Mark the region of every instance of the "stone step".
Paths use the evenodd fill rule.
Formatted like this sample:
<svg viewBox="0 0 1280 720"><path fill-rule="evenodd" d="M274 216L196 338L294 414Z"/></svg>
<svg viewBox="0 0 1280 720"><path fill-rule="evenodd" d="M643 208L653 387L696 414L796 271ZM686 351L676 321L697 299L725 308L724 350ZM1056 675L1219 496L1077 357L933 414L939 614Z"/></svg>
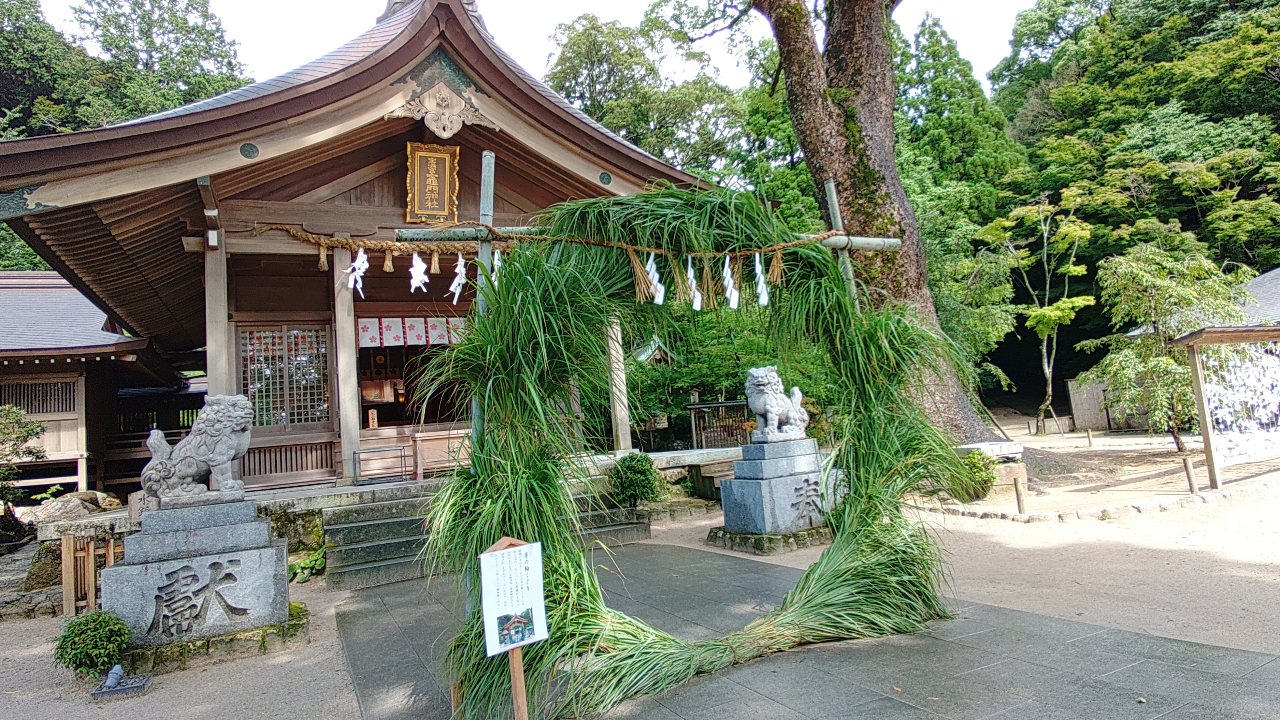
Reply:
<svg viewBox="0 0 1280 720"><path fill-rule="evenodd" d="M420 535L415 537L405 537L386 540L369 541L330 548L326 555L326 573L330 570L403 557L416 557L427 539Z"/></svg>
<svg viewBox="0 0 1280 720"><path fill-rule="evenodd" d="M618 546L650 539L651 535L650 525L646 522L628 522L601 526L584 529L580 535L581 542L585 546L601 543L607 546Z"/></svg>
<svg viewBox="0 0 1280 720"><path fill-rule="evenodd" d="M384 585L397 582L425 577L425 566L416 554L383 560L361 563L339 568L328 567L324 575L327 588L333 590L353 590Z"/></svg>
<svg viewBox="0 0 1280 720"><path fill-rule="evenodd" d="M579 512L578 517L579 526L583 528L591 528L622 523L632 523L638 520L635 510L628 508L605 508Z"/></svg>
<svg viewBox="0 0 1280 720"><path fill-rule="evenodd" d="M324 531L326 546L339 547L374 541L421 537L424 531L423 519L419 517L405 517L369 520L350 523L326 525Z"/></svg>
<svg viewBox="0 0 1280 720"><path fill-rule="evenodd" d="M327 528L333 525L344 525L377 520L413 518L421 518L427 498L423 496L413 496L413 497L341 507L326 508L322 512L323 524Z"/></svg>

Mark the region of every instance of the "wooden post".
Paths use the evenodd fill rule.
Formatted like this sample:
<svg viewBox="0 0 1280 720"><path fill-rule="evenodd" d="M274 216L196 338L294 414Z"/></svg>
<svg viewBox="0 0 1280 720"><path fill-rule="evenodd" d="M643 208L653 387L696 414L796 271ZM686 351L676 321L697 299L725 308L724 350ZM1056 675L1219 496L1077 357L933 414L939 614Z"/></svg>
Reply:
<svg viewBox="0 0 1280 720"><path fill-rule="evenodd" d="M225 243L220 243L214 248L207 248L204 254L206 365L209 395L222 395L235 393L233 372L234 364L232 360L233 348L229 318L227 258Z"/></svg>
<svg viewBox="0 0 1280 720"><path fill-rule="evenodd" d="M75 556L75 537L71 535L62 535L61 540L61 563L63 615L68 618L76 616L76 602L77 598Z"/></svg>
<svg viewBox="0 0 1280 720"><path fill-rule="evenodd" d="M522 647L516 647L508 652L509 666L511 677L514 713L515 720L528 720L527 696L522 657Z"/></svg>
<svg viewBox="0 0 1280 720"><path fill-rule="evenodd" d="M606 334L609 370L610 408L613 427L614 450L620 455L632 450L630 430L630 420L625 370L625 362L622 346L620 321L614 318L606 328Z"/></svg>
<svg viewBox="0 0 1280 720"><path fill-rule="evenodd" d="M1090 428L1086 428L1086 434L1088 445L1088 447L1093 448L1093 440L1092 431Z"/></svg>
<svg viewBox="0 0 1280 720"><path fill-rule="evenodd" d="M1210 488L1215 490L1220 489L1220 485L1216 455L1213 446L1213 425L1204 391L1203 368L1202 358L1198 346L1193 344L1187 346L1189 361L1192 377L1193 389L1196 401L1198 417L1206 460L1206 469Z"/></svg>
<svg viewBox="0 0 1280 720"><path fill-rule="evenodd" d="M1183 457L1183 461L1184 471L1186 475L1190 494L1195 495L1199 494L1192 462L1191 457Z"/></svg>
<svg viewBox="0 0 1280 720"><path fill-rule="evenodd" d="M361 412L358 373L358 346L353 291L348 285L344 272L351 264L351 250L344 248L334 248L332 268L334 283L334 341L336 348L338 427L340 437L342 477L338 481L337 485L351 485L356 477L355 455L359 447L361 427Z"/></svg>
<svg viewBox="0 0 1280 720"><path fill-rule="evenodd" d="M1015 498L1018 515L1026 514L1025 499L1025 489L1021 473L1015 474L1014 483Z"/></svg>

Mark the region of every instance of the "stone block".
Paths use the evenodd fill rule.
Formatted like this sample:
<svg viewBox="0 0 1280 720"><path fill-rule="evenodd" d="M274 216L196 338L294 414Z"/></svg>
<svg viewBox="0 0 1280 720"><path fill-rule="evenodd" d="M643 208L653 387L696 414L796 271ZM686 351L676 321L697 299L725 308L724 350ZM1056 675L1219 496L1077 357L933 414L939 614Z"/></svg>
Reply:
<svg viewBox="0 0 1280 720"><path fill-rule="evenodd" d="M976 450L997 459L1005 459L1020 460L1024 449L1021 444L1010 442L981 442L957 446L953 449L961 457L965 457Z"/></svg>
<svg viewBox="0 0 1280 720"><path fill-rule="evenodd" d="M740 479L762 479L797 475L816 472L819 468L819 456L815 453L804 455L796 455L763 460L746 460L734 462L734 477ZM722 482L722 500L723 498L723 480Z"/></svg>
<svg viewBox="0 0 1280 720"><path fill-rule="evenodd" d="M286 547L282 542L262 548L140 564L118 564L102 570L102 608L116 613L130 626L135 644L148 645L178 643L285 622L288 617L288 592L286 572ZM166 665L174 659L164 657Z"/></svg>
<svg viewBox="0 0 1280 720"><path fill-rule="evenodd" d="M742 446L742 460L749 461L769 460L778 458L817 453L818 448L816 439L807 438L798 440L764 443L759 443Z"/></svg>
<svg viewBox="0 0 1280 720"><path fill-rule="evenodd" d="M243 489L227 491L219 490L212 490L202 493L184 496L167 496L160 499L160 509L171 509L206 506L234 502L244 502L244 494Z"/></svg>
<svg viewBox="0 0 1280 720"><path fill-rule="evenodd" d="M256 517L256 504L252 501L235 502L180 508L155 510L144 512L141 517L141 533L167 533L252 522Z"/></svg>
<svg viewBox="0 0 1280 720"><path fill-rule="evenodd" d="M822 524L821 511L821 478L817 472L767 479L737 478L723 481L721 486L726 530L735 533L764 534L787 534Z"/></svg>
<svg viewBox="0 0 1280 720"><path fill-rule="evenodd" d="M271 543L270 521L261 517L250 522L162 533L135 533L124 540L124 564L131 565L188 557L195 554L212 555L265 547Z"/></svg>

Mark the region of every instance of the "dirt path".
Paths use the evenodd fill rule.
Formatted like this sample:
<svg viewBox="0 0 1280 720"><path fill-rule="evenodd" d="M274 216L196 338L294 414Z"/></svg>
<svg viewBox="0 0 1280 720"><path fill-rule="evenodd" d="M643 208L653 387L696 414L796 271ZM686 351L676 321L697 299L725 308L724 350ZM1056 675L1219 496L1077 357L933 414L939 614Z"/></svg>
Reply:
<svg viewBox="0 0 1280 720"><path fill-rule="evenodd" d="M69 672L52 666L53 637L61 631L61 619L48 618L0 623L0 718L31 720L87 720L107 717L134 720L223 720L230 718L261 720L280 718L359 718L359 712L336 631L334 607L347 593L324 591L322 583L290 587L292 599L306 602L311 612L310 643L265 656L241 659L208 667L156 676L147 695L94 704L89 697L90 684L78 681Z"/></svg>

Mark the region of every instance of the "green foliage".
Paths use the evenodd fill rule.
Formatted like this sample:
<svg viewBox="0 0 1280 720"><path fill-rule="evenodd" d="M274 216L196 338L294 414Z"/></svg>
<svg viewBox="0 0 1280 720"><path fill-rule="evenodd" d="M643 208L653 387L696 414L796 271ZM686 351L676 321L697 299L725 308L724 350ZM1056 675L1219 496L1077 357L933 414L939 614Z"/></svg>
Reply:
<svg viewBox="0 0 1280 720"><path fill-rule="evenodd" d="M29 534L30 529L15 517L12 505L22 496L14 483L18 476L17 463L42 459L46 456L43 447L36 443L46 430L43 423L28 420L22 409L12 405L0 405L0 541L6 542L20 539Z"/></svg>
<svg viewBox="0 0 1280 720"><path fill-rule="evenodd" d="M1099 364L1081 376L1086 381L1106 384L1108 406L1125 414L1147 414L1151 430L1171 432L1181 449L1180 429L1194 424L1195 407L1185 349L1170 345L1174 338L1208 325L1238 324L1244 317L1240 306L1247 299L1246 284L1255 274L1245 266L1226 272L1200 252L1166 248L1152 242L1132 246L1126 253L1102 261L1098 275L1102 301L1109 312L1113 328L1119 330L1136 326L1135 331L1083 343L1086 349L1108 346L1109 351Z"/></svg>
<svg viewBox="0 0 1280 720"><path fill-rule="evenodd" d="M996 478L996 459L986 453L979 451L972 451L961 460L970 478L970 482L961 488L955 498L962 503L969 503L978 501L986 497L994 485Z"/></svg>
<svg viewBox="0 0 1280 720"><path fill-rule="evenodd" d="M309 553L302 559L287 563L288 581L301 584L307 582L314 576L323 574L326 567L326 556L329 546L326 545Z"/></svg>
<svg viewBox="0 0 1280 720"><path fill-rule="evenodd" d="M62 632L56 640L54 651L54 663L73 671L78 675L88 678L98 678L120 661L129 644L130 628L114 613L103 611L92 611L73 618L67 621Z"/></svg>
<svg viewBox="0 0 1280 720"><path fill-rule="evenodd" d="M48 500L53 498L64 489L62 485L58 484L54 484L42 492L37 494L32 494L30 497L31 500L40 501Z"/></svg>
<svg viewBox="0 0 1280 720"><path fill-rule="evenodd" d="M651 458L643 453L633 452L618 459L610 470L609 475L610 496L617 501L633 508L640 502L659 500L661 495L661 477Z"/></svg>
<svg viewBox="0 0 1280 720"><path fill-rule="evenodd" d="M6 59L0 69L0 140L100 127L199 100L242 86L248 81L236 57L235 43L227 39L217 17L209 10L207 0L87 0L74 10L86 37L69 40L45 20L36 0L7 0L0 4L0 55ZM0 261L15 268L28 266L8 261L10 237L0 237ZM95 53L88 52L79 42L91 43Z"/></svg>
<svg viewBox="0 0 1280 720"><path fill-rule="evenodd" d="M0 271L13 270L46 270L50 267L6 224L0 222Z"/></svg>
<svg viewBox="0 0 1280 720"><path fill-rule="evenodd" d="M741 115L737 95L705 73L679 83L664 79L658 68L666 53L673 52L685 61L705 63L706 57L663 32L662 28L650 21L635 29L614 21L604 22L594 15L584 14L572 22L559 25L552 39L559 47L545 79L548 85L601 124L646 151L690 172L719 178L725 171L725 161L736 144Z"/></svg>

